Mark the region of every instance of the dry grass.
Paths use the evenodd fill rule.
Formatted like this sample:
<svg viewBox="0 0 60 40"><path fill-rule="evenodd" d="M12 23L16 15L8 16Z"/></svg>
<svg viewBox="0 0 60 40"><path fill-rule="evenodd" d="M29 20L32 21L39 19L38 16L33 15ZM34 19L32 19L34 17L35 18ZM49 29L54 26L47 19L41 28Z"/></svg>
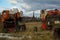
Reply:
<svg viewBox="0 0 60 40"><path fill-rule="evenodd" d="M52 40L53 38L52 32L53 34L53 32L45 30L41 30L41 24L43 23L37 22L28 22L30 23L25 23L26 25L27 30L24 32L19 32L19 35L22 35L20 36L24 35L24 38L20 40ZM39 31L35 32L33 30L34 26L37 26L38 30Z"/></svg>
<svg viewBox="0 0 60 40"><path fill-rule="evenodd" d="M37 22L28 22L30 23L25 23L26 25L27 30L24 32L13 33L14 35L19 36L18 39L16 39L17 40L52 40L53 38L53 37L52 33L54 32L43 30L41 30L41 24L43 23ZM39 31L35 32L33 30L34 26L37 26L38 30ZM6 39L7 40L15 40L15 39ZM21 38L22 39L20 39L20 38Z"/></svg>

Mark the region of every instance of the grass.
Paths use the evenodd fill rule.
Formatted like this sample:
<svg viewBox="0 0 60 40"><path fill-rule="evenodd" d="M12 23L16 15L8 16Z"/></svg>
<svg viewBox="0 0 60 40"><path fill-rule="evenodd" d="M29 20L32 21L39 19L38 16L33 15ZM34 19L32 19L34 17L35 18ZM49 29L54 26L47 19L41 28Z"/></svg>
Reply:
<svg viewBox="0 0 60 40"><path fill-rule="evenodd" d="M41 29L41 24L43 23L37 22L28 22L30 23L25 23L26 25L27 30L24 32L19 32L20 35L25 35L25 37L21 40L53 40L53 32L52 31L42 30ZM34 26L37 26L38 30L39 31L35 32L33 30ZM30 35L30 39L29 37Z"/></svg>
<svg viewBox="0 0 60 40"><path fill-rule="evenodd" d="M53 38L53 32L52 31L42 30L41 29L41 24L43 23L39 22L29 22L24 24L26 24L26 26L27 30L24 32L23 32L11 33L15 36L19 36L18 39L16 39L17 40L52 40ZM33 30L34 26L37 26L38 30L39 31L35 32ZM15 40L15 39L8 39L9 40ZM21 39L20 38L21 36Z"/></svg>

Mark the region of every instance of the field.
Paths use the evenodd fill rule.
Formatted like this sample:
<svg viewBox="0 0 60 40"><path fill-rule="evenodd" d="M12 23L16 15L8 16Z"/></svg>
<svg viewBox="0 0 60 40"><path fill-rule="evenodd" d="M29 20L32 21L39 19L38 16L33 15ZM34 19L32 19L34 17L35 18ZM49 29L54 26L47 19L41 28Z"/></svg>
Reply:
<svg viewBox="0 0 60 40"><path fill-rule="evenodd" d="M1 37L0 39L3 40L53 40L53 32L52 31L44 30L41 29L41 24L43 23L39 22L29 22L24 24L26 24L26 27L28 29L24 32L11 33L10 32L11 35L9 36L7 35L7 36L5 39L5 37ZM34 30L34 26L37 26L38 29L37 32L34 32L33 28ZM5 35L6 37L6 34L7 34L9 34L10 33L7 33L3 35Z"/></svg>

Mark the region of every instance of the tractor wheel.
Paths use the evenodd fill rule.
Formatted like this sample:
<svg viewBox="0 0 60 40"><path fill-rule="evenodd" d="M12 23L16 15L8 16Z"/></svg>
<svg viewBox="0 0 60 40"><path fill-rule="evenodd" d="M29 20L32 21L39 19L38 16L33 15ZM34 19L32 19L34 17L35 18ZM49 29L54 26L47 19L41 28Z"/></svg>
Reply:
<svg viewBox="0 0 60 40"><path fill-rule="evenodd" d="M56 28L53 33L54 40L60 40L60 28Z"/></svg>

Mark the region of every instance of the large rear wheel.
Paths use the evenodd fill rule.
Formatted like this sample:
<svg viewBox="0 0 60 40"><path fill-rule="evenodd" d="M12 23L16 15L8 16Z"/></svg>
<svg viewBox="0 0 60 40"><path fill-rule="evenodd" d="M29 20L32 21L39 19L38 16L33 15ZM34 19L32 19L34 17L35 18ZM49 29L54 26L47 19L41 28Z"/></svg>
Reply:
<svg viewBox="0 0 60 40"><path fill-rule="evenodd" d="M60 28L56 28L53 33L54 40L60 40Z"/></svg>

